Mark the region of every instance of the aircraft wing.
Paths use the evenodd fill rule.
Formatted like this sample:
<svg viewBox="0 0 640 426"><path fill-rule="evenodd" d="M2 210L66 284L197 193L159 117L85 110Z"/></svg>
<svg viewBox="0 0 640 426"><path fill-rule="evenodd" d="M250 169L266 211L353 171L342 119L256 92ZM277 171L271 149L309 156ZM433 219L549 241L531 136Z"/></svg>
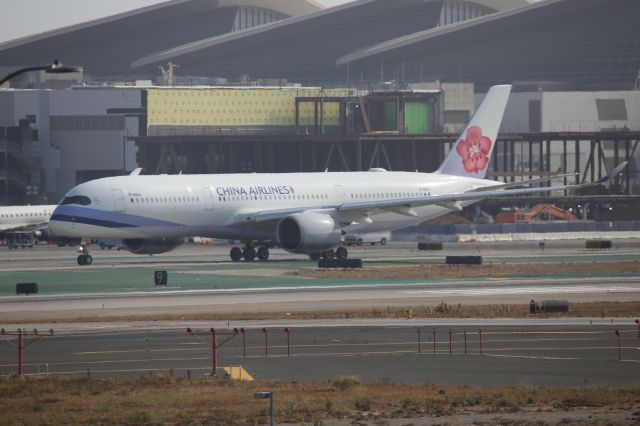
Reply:
<svg viewBox="0 0 640 426"><path fill-rule="evenodd" d="M330 215L345 215L345 222L350 222L353 215L360 216L365 216L374 211L387 211L417 217L417 213L412 208L429 205L440 205L454 209L459 209L463 207L457 203L468 201L473 201L487 198L520 195L544 192L557 191L576 188L578 186L561 186L559 187L542 187L506 190L497 190L480 192L472 191L456 194L437 195L426 197L408 198L347 203L339 205L327 205L315 207L279 209L275 210L246 210L239 212L228 221L227 226L240 225L250 223L263 223L271 221L276 221L295 213L322 213Z"/></svg>
<svg viewBox="0 0 640 426"><path fill-rule="evenodd" d="M624 169L629 162L624 162L611 171L604 177L596 182L577 185L507 189L514 186L549 180L551 178L545 178L522 182L496 185L472 190L463 193L436 195L425 197L408 198L344 203L339 205L327 205L310 208L293 208L263 211L256 210L240 212L233 217L227 225L237 225L249 223L261 223L279 220L292 214L306 212L323 213L331 215L336 214L341 221L348 223L359 218L365 218L375 211L380 212L387 211L411 217L419 217L414 208L429 205L438 205L455 210L461 210L464 202L500 197L505 197L570 190L608 183L614 177ZM565 177L565 175L551 177Z"/></svg>
<svg viewBox="0 0 640 426"><path fill-rule="evenodd" d="M578 189L596 185L607 184L629 164L627 160L612 170L605 176L596 182L577 185L507 189L511 187L549 180L550 178L563 177L572 175L561 175L548 178L535 179L530 181L497 185L471 190L463 193L438 195L417 198L386 200L379 200L371 202L349 203L339 206L336 210L340 212L361 211L364 215L373 210L384 210L410 216L417 217L417 213L412 208L429 205L439 205L453 209L462 210L461 202L474 201L489 198L504 197Z"/></svg>
<svg viewBox="0 0 640 426"><path fill-rule="evenodd" d="M535 193L559 191L583 187L580 185L573 185L571 186L545 187L526 188L507 190L487 190L480 192L474 190L466 192L454 194L436 195L425 197L387 200L381 200L373 202L349 203L338 207L336 211L343 212L357 210L374 210L372 209L395 211L394 208L399 208L404 207L408 209L407 216L417 216L410 213L409 208L430 205L441 205L446 207L457 208L456 204L461 202L470 201L474 201L489 198L531 194Z"/></svg>
<svg viewBox="0 0 640 426"><path fill-rule="evenodd" d="M477 188L468 192L483 192L489 190L506 189L510 188L519 187L531 184L544 182L556 179L567 177L574 177L580 174L578 173L573 173L569 174L565 174L557 175L534 179L523 181L506 183L493 186Z"/></svg>
<svg viewBox="0 0 640 426"><path fill-rule="evenodd" d="M44 223L35 224L31 223L24 223L0 224L0 232L22 231L26 231L25 232L38 230L48 225L46 222Z"/></svg>

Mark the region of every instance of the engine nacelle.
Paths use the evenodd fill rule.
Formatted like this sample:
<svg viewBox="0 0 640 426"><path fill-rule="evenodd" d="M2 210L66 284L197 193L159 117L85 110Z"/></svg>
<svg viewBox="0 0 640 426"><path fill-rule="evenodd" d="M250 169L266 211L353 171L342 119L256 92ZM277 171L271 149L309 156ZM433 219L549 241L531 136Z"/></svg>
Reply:
<svg viewBox="0 0 640 426"><path fill-rule="evenodd" d="M39 241L53 241L55 237L48 229L48 227L44 227L35 231L34 234L35 238Z"/></svg>
<svg viewBox="0 0 640 426"><path fill-rule="evenodd" d="M171 251L184 242L183 239L175 239L156 238L152 239L129 239L121 240L125 248L132 253L137 254L159 254Z"/></svg>
<svg viewBox="0 0 640 426"><path fill-rule="evenodd" d="M80 245L82 239L76 238L58 237L47 228L49 227L45 227L35 231L34 235L37 240L43 242L48 242L52 241L59 247L64 247L66 246L71 247L75 246Z"/></svg>
<svg viewBox="0 0 640 426"><path fill-rule="evenodd" d="M294 253L308 254L321 252L335 247L340 244L341 238L341 230L336 227L334 220L331 216L317 213L296 213L282 219L277 226L276 233L278 244L285 250Z"/></svg>

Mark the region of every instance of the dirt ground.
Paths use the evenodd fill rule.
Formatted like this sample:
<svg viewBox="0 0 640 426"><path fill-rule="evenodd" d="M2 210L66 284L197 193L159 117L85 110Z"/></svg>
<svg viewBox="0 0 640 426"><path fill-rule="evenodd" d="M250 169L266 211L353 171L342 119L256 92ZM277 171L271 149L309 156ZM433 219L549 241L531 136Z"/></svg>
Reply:
<svg viewBox="0 0 640 426"><path fill-rule="evenodd" d="M315 269L288 272L289 275L329 279L394 279L457 278L514 276L532 276L570 274L579 274L583 275L609 273L640 273L640 261L624 261L620 262L594 262L527 264L498 264L464 265L427 264L399 266L366 266L362 269Z"/></svg>
<svg viewBox="0 0 640 426"><path fill-rule="evenodd" d="M170 376L114 380L0 377L0 410L11 415L1 416L0 425L66 424L179 425L244 425L267 424L269 411L264 401L252 398L256 391L272 390L275 394L277 423L288 425L462 425L632 425L640 422L640 390L602 387L566 388L546 388L528 385L498 388L458 387L444 387L431 384L403 385L383 382L363 383L356 377L346 376L334 378L326 382L232 382L222 378L213 380L205 378L183 379Z"/></svg>

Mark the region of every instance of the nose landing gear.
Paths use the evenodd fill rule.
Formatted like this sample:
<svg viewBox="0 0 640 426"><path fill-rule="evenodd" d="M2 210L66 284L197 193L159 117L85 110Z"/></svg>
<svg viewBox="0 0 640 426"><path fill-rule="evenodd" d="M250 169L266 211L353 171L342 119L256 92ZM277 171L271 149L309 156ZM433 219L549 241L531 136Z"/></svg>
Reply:
<svg viewBox="0 0 640 426"><path fill-rule="evenodd" d="M89 251L87 247L87 244L83 242L80 247L78 251L80 253L78 257L77 256L77 261L78 265L82 266L86 266L91 265L93 260L91 254L90 256Z"/></svg>

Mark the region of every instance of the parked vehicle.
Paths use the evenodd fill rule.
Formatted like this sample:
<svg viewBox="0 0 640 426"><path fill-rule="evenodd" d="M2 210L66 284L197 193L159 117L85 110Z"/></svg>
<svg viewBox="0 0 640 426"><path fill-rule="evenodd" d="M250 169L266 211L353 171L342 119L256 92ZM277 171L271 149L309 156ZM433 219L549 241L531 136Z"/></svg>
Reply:
<svg viewBox="0 0 640 426"><path fill-rule="evenodd" d="M351 234L345 235L344 240L344 244L348 246L354 245L361 246L364 244L368 244L373 246L377 244L386 245L390 241L391 233L389 232L372 232L374 233Z"/></svg>

